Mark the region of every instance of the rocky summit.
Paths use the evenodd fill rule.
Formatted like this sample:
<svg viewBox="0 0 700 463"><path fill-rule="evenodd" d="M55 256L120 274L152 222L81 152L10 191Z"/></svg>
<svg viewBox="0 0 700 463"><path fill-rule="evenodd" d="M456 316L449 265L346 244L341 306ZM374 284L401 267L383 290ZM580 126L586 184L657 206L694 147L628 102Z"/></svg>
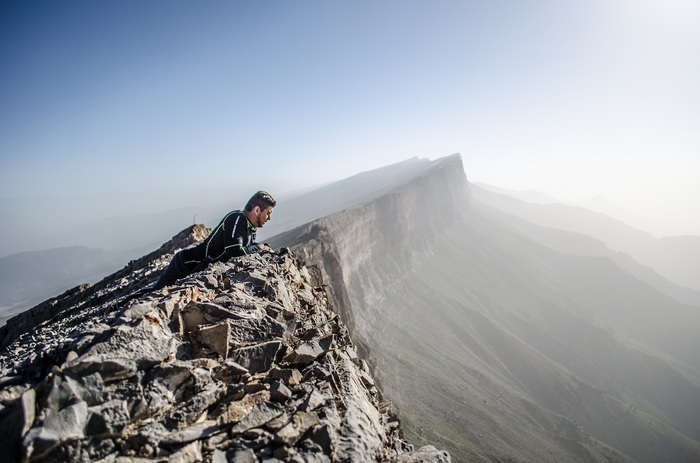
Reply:
<svg viewBox="0 0 700 463"><path fill-rule="evenodd" d="M379 390L365 361L359 356L347 329L337 314L329 309L325 291L319 280L290 252L255 254L220 263L156 292L143 291L155 280L177 250L205 238L207 229L194 225L160 248L93 286L80 286L8 321L0 333L2 356L0 387L0 449L3 461L34 462L325 462L450 462L450 455L429 445L416 450L404 439L400 421Z"/></svg>

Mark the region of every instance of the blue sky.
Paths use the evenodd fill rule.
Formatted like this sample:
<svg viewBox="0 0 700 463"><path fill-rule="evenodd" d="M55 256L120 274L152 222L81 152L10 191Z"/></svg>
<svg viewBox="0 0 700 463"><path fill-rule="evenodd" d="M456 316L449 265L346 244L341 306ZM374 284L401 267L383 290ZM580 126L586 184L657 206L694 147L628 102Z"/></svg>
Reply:
<svg viewBox="0 0 700 463"><path fill-rule="evenodd" d="M700 234L700 25L700 2L691 0L483 1L393 1L8 1L0 3L0 213L13 221L18 232L31 225L26 216L78 222L117 214L153 212L205 201L213 195L232 195L262 188L277 192L330 181L417 156L432 159L461 152L469 180L515 189L535 189L572 202L602 195L624 208L659 221L659 232ZM9 221L4 221L3 239L10 239Z"/></svg>

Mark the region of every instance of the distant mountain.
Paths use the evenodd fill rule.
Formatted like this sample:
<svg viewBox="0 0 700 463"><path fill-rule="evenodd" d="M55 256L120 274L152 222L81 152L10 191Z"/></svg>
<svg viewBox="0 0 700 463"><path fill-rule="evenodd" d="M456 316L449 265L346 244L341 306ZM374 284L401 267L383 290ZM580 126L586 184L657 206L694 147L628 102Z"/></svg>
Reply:
<svg viewBox="0 0 700 463"><path fill-rule="evenodd" d="M286 231L343 209L365 203L374 199L380 194L388 192L422 174L430 167L431 161L426 159L412 158L402 162L374 170L360 173L350 177L301 194L278 200L279 205L274 212L274 219L258 231L258 237L264 240L281 232Z"/></svg>
<svg viewBox="0 0 700 463"><path fill-rule="evenodd" d="M605 196L599 195L580 201L565 201L535 190L516 190L504 188L478 182L473 182L472 185L491 192L508 196L528 203L541 204L566 204L570 206L582 207L590 211L603 214L625 223L635 228L653 233L657 236L665 236L671 234L667 231L672 227L662 221L641 215L622 207L607 199Z"/></svg>
<svg viewBox="0 0 700 463"><path fill-rule="evenodd" d="M43 251L25 252L0 258L0 326L10 316L23 311L50 297L83 283L94 283L104 276L124 266L129 259L129 256L118 252L80 246L73 246Z"/></svg>
<svg viewBox="0 0 700 463"><path fill-rule="evenodd" d="M386 395L397 404L409 437L443 444L457 461L619 462L700 461L700 307L679 302L624 270L608 257L566 254L539 243L520 231L501 212L471 196L459 156L434 161L422 174L359 205L322 218L272 239L272 244L293 246L306 260L319 266L335 305L353 331L353 338L365 349ZM566 236L593 249L603 246L598 240L570 235Z"/></svg>
<svg viewBox="0 0 700 463"><path fill-rule="evenodd" d="M547 194L534 190L515 190L503 188L478 182L471 182L471 185L492 192L512 197L528 203L543 204L560 203L561 201Z"/></svg>
<svg viewBox="0 0 700 463"><path fill-rule="evenodd" d="M494 208L475 201L475 208L486 216L505 224L530 239L544 246L565 254L584 257L605 257L615 262L618 266L637 278L670 296L680 302L700 306L700 291L690 289L675 283L657 273L654 269L646 265L642 265L628 254L608 248L603 241L588 235L542 226Z"/></svg>
<svg viewBox="0 0 700 463"><path fill-rule="evenodd" d="M569 231L594 237L604 242L610 249L625 252L642 264L652 267L656 272L677 284L700 292L700 236L686 236L657 238L650 234L636 229L620 221L600 213L593 212L584 208L557 203L547 204L536 204L523 201L510 196L474 186L472 190L473 197L480 201L512 215L545 227Z"/></svg>

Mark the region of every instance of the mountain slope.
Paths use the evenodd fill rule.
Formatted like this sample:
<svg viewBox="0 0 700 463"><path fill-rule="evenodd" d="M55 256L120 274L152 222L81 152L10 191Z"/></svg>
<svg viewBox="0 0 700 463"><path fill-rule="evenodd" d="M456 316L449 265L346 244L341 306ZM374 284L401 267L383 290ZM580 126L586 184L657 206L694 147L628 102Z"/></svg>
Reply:
<svg viewBox="0 0 700 463"><path fill-rule="evenodd" d="M259 231L259 238L265 239L341 210L368 202L420 175L431 165L431 161L426 159L412 158L405 161L370 171L360 173L345 179L324 186L306 193L288 198L278 198L280 207L275 208L274 219Z"/></svg>
<svg viewBox="0 0 700 463"><path fill-rule="evenodd" d="M657 272L675 283L700 292L700 236L680 236L657 239L648 233L638 230L608 216L579 207L560 204L535 204L524 202L506 195L495 193L479 187L472 187L472 193L477 200L515 216L546 227L581 233L595 237L606 243L609 248L627 253L640 263L650 266Z"/></svg>
<svg viewBox="0 0 700 463"><path fill-rule="evenodd" d="M660 275L650 267L639 263L626 253L619 251L614 251L607 247L604 242L589 235L553 228L545 227L486 205L478 201L474 201L475 207L482 214L493 219L516 232L544 246L568 255L592 257L604 257L611 260L624 270L638 279L647 283L680 302L693 305L700 305L700 291L690 289L674 283Z"/></svg>
<svg viewBox="0 0 700 463"><path fill-rule="evenodd" d="M398 405L409 435L443 443L457 461L692 461L700 459L700 379L698 367L700 308L679 303L627 273L608 259L564 255L540 245L471 205L466 179L458 156L437 161L421 175L372 201L318 220L272 239L273 244L296 246L308 261L319 265L336 300L349 302L353 312L345 315L355 340L366 348L386 394Z"/></svg>

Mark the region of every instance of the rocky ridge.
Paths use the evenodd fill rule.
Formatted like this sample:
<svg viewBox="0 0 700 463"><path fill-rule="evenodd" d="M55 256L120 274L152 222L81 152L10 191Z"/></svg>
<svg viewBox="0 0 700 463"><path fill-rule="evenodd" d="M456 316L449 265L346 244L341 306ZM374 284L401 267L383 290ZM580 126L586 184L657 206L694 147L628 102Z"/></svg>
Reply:
<svg viewBox="0 0 700 463"><path fill-rule="evenodd" d="M450 455L429 446L416 450L404 440L401 425L389 402L384 400L364 360L358 355L347 328L328 306L326 292L291 252L250 255L215 265L172 286L125 302L129 294L152 283L175 251L207 236L204 227L191 227L159 249L92 287L79 287L10 320L1 334L3 347L0 383L0 450L8 461L194 462L199 461L271 462L280 461L313 462L450 462Z"/></svg>

